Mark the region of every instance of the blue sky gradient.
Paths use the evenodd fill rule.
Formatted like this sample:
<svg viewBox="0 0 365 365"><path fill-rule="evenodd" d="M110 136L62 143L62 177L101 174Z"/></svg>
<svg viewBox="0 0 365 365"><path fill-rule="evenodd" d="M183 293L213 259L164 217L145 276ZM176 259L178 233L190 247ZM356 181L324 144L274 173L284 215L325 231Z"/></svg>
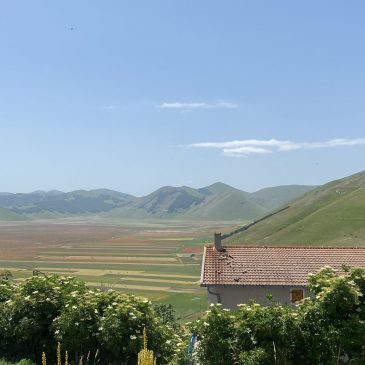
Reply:
<svg viewBox="0 0 365 365"><path fill-rule="evenodd" d="M363 19L365 5L364 1L218 1L214 0L160 1L15 1L0 3L0 191L21 192L56 189L65 191L105 187L142 196L163 185L202 187L219 180L248 191L281 184L320 184L364 169L365 139L365 23ZM359 140L351 145L322 148L302 148L231 156L216 148L191 147L197 143L253 140L266 141L273 139L298 143L326 142L334 139Z"/></svg>

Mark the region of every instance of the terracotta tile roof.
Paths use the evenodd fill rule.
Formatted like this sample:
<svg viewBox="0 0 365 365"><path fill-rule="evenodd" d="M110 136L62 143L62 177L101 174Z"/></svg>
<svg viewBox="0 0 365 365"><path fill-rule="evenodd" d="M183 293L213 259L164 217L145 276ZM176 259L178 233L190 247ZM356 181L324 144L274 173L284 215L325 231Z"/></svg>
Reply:
<svg viewBox="0 0 365 365"><path fill-rule="evenodd" d="M361 267L365 268L365 247L360 248L342 247L259 247L237 246L225 246L226 252L219 252L214 249L214 246L205 246L201 279L201 286L218 285L307 285L307 274L316 272L321 268L326 265L330 266L337 270L341 270L343 264L353 267Z"/></svg>

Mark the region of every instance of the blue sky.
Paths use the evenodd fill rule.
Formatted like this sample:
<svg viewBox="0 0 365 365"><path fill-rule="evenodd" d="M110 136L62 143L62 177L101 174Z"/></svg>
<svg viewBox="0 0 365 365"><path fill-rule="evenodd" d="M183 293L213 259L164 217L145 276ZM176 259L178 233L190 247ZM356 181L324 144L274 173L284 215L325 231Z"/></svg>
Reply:
<svg viewBox="0 0 365 365"><path fill-rule="evenodd" d="M218 180L248 191L281 184L320 184L364 169L365 143L365 23L363 19L365 5L364 1L217 1L213 0L159 1L38 1L1 1L0 11L0 191L21 192L56 189L65 191L105 187L142 196L163 185L202 187Z"/></svg>

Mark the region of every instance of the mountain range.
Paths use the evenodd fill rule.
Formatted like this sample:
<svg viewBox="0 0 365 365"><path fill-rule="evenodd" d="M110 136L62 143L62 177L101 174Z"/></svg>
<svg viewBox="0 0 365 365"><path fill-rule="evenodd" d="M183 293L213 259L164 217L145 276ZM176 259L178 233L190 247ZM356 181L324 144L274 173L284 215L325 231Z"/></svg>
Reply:
<svg viewBox="0 0 365 365"><path fill-rule="evenodd" d="M249 228L231 236L223 241L227 244L267 245L365 245L365 171L319 186L300 197L290 203L290 207L249 227Z"/></svg>
<svg viewBox="0 0 365 365"><path fill-rule="evenodd" d="M219 182L206 187L197 189L184 186L180 187L165 186L146 196L138 197L108 189L84 190L79 190L66 193L57 190L45 191L37 191L30 193L0 193L0 220L23 220L39 218L52 218L73 216L94 215L116 218L145 219L177 219L226 220L245 220L250 221L258 219L279 208L314 188L313 186L299 185L281 186L263 189L252 193L245 192Z"/></svg>

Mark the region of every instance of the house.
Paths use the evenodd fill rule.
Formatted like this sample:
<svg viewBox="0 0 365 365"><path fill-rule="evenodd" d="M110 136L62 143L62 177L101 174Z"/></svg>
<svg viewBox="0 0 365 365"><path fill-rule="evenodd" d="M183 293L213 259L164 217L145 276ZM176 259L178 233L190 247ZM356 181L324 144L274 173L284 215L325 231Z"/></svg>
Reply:
<svg viewBox="0 0 365 365"><path fill-rule="evenodd" d="M263 305L268 305L273 302L268 299L268 295L272 296L272 300L284 304L293 304L309 294L307 283L308 274L318 272L323 266L330 266L336 270L342 271L343 265L351 267L365 267L365 247L305 247L301 246L279 247L249 246L222 246L221 233L215 233L214 245L207 245L204 249L201 278L201 286L208 289L208 303L221 303L225 308L236 309L237 304L246 303L252 299Z"/></svg>

